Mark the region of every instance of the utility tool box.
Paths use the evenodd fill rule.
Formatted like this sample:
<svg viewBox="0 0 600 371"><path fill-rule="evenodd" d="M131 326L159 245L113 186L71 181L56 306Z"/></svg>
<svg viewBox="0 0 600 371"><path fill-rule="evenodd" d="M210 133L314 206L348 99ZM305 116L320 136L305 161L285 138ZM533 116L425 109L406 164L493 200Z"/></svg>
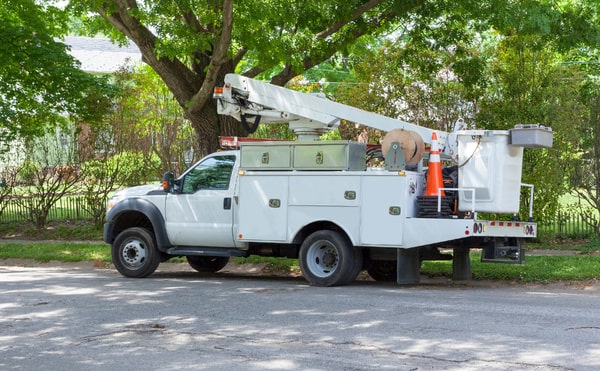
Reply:
<svg viewBox="0 0 600 371"><path fill-rule="evenodd" d="M259 143L242 143L241 148L241 168L245 170L359 170L366 170L366 144L344 141L331 141L329 142L293 142Z"/></svg>

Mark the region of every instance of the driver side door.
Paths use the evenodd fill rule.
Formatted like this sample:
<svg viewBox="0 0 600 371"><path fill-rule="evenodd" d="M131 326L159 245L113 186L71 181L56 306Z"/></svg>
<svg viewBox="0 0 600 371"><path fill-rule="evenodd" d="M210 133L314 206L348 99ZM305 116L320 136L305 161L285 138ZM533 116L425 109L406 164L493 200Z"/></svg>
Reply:
<svg viewBox="0 0 600 371"><path fill-rule="evenodd" d="M168 193L166 204L166 224L170 242L176 246L234 247L233 233L233 204L232 200L234 191L233 172L236 156L231 154L221 155L217 154L206 158L197 164L180 178L179 193Z"/></svg>

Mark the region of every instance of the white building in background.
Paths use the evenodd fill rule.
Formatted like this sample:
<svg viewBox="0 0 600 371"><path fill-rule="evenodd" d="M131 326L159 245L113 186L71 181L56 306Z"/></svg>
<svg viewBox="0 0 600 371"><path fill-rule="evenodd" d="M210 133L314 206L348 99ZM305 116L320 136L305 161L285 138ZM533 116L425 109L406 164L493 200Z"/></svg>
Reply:
<svg viewBox="0 0 600 371"><path fill-rule="evenodd" d="M81 69L87 72L94 73L112 73L127 65L133 65L142 62L142 57L140 52L135 44L121 46L114 44L107 38L95 38L87 37L72 36L66 37L63 42L71 48L70 54L81 63Z"/></svg>

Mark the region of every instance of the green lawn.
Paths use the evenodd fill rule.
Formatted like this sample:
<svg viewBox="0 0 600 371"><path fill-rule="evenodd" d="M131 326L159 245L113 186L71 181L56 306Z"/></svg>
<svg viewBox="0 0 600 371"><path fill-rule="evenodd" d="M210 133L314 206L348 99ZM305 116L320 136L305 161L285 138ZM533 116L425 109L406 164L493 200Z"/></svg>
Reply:
<svg viewBox="0 0 600 371"><path fill-rule="evenodd" d="M0 244L0 259L6 259L10 258L21 259L31 259L44 262L55 260L56 261L70 262L87 261L100 261L108 263L111 262L110 249L109 245L100 243L52 242L9 243Z"/></svg>
<svg viewBox="0 0 600 371"><path fill-rule="evenodd" d="M572 255L550 256L527 256L525 265L482 263L480 259L480 254L476 252L471 252L471 263L474 280L506 280L518 282L538 282L543 283L561 281L580 281L600 278L600 254L593 253ZM19 259L31 259L44 262L53 261L73 262L82 261L99 261L105 263L111 263L110 250L108 245L101 243L51 242L10 243L0 244L0 259L14 258ZM252 256L248 258L235 258L234 262L239 264L250 263L268 263L267 267L274 270L292 272L299 272L298 259L268 258ZM421 273L432 277L441 276L451 277L452 269L452 261L425 261L422 265Z"/></svg>
<svg viewBox="0 0 600 371"><path fill-rule="evenodd" d="M543 283L570 280L582 281L600 278L600 255L595 254L577 255L543 256L527 256L525 265L490 263L481 263L479 253L471 253L471 266L474 279L508 280L522 282L538 282ZM446 276L451 277L452 267L451 261L427 261L422 264L421 273L433 276Z"/></svg>
<svg viewBox="0 0 600 371"><path fill-rule="evenodd" d="M509 280L519 282L552 282L566 280L582 281L600 278L600 240L586 240L554 239L527 244L526 265L482 263L476 250L471 253L471 262L474 279ZM110 247L102 242L102 230L92 224L80 221L76 222L55 222L42 231L30 225L21 223L0 223L0 238L6 239L0 245L0 258L31 259L45 262L53 260L66 262L89 261L111 262ZM297 259L272 258L252 256L248 258L236 258L232 261L238 264L251 263L267 263L267 269L298 273L299 268ZM451 277L452 265L450 261L425 261L422 265L421 273L431 276L444 276ZM570 250L573 254L556 256L530 256L534 250ZM27 242L17 242L17 240L26 240ZM186 261L180 257L177 261Z"/></svg>
<svg viewBox="0 0 600 371"><path fill-rule="evenodd" d="M11 223L0 223L0 238L5 239L19 239L35 241L44 240L50 240L71 241L75 240L94 241L102 241L102 229L89 221L85 220L62 220L60 221L51 221L46 228L40 230L31 223L27 222Z"/></svg>

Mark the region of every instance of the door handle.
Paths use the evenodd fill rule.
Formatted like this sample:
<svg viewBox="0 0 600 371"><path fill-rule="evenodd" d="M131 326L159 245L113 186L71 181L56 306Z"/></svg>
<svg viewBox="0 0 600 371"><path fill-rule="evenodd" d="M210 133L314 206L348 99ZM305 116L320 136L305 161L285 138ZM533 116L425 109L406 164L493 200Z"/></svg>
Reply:
<svg viewBox="0 0 600 371"><path fill-rule="evenodd" d="M223 208L226 210L230 210L232 205L232 199L229 197L225 198L224 199L223 204Z"/></svg>

